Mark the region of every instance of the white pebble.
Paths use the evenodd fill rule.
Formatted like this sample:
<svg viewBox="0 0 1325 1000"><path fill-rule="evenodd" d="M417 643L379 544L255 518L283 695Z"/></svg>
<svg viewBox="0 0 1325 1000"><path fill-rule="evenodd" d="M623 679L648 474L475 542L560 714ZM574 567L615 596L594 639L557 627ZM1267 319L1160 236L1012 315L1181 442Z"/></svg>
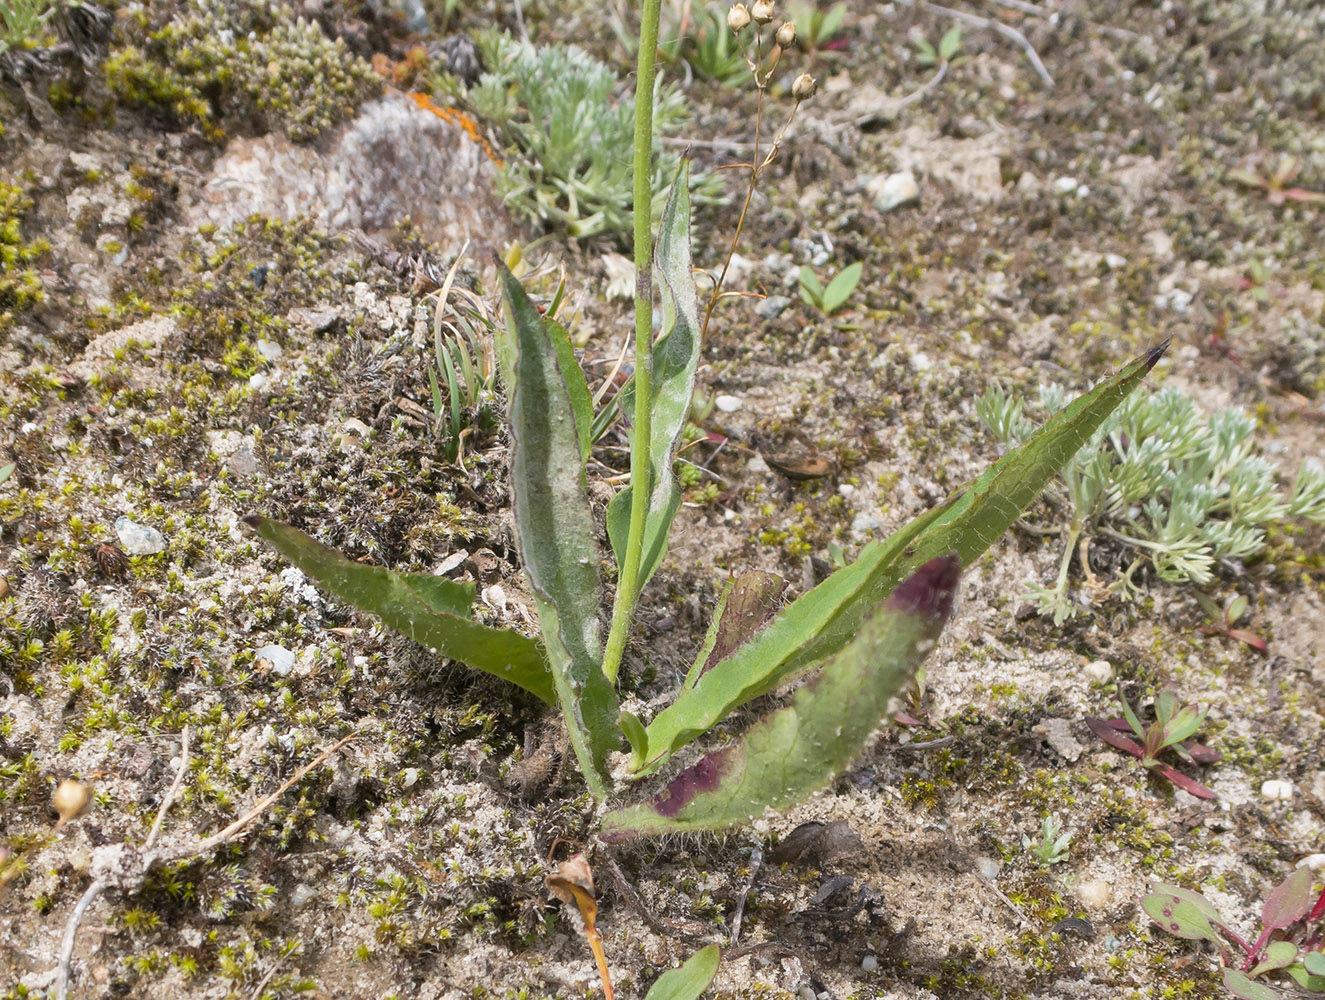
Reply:
<svg viewBox="0 0 1325 1000"><path fill-rule="evenodd" d="M861 969L866 972L872 972L877 970L879 962L876 955L872 954L866 954L861 961Z"/></svg>
<svg viewBox="0 0 1325 1000"><path fill-rule="evenodd" d="M268 380L265 374L259 372L252 375L248 380L248 384L251 389L260 390L266 385Z"/></svg>
<svg viewBox="0 0 1325 1000"><path fill-rule="evenodd" d="M151 555L164 551L167 545L165 537L155 528L137 523L126 516L120 516L114 523L116 533L125 551L131 555Z"/></svg>
<svg viewBox="0 0 1325 1000"><path fill-rule="evenodd" d="M1087 663L1083 669L1083 673L1091 683L1106 683L1112 676L1112 667L1110 662L1106 660L1096 660Z"/></svg>
<svg viewBox="0 0 1325 1000"><path fill-rule="evenodd" d="M1281 779L1270 779L1263 783L1260 790L1261 797L1269 801L1289 801L1294 793L1292 783Z"/></svg>
<svg viewBox="0 0 1325 1000"><path fill-rule="evenodd" d="M270 665L271 671L279 676L287 676L293 668L295 660L295 653L279 645L270 644L262 647L255 652L255 662L266 660Z"/></svg>
<svg viewBox="0 0 1325 1000"><path fill-rule="evenodd" d="M992 882L997 878L1001 866L998 860L990 857L981 856L976 858L976 866L982 876L986 879Z"/></svg>
<svg viewBox="0 0 1325 1000"><path fill-rule="evenodd" d="M1075 178L1064 176L1055 179L1052 183L1052 191L1056 194L1064 195L1069 194L1077 190L1079 183Z"/></svg>
<svg viewBox="0 0 1325 1000"><path fill-rule="evenodd" d="M1090 909L1100 909L1106 906L1110 900L1112 893L1112 887L1109 882L1101 879L1091 879L1078 884L1076 894L1084 906Z"/></svg>
<svg viewBox="0 0 1325 1000"><path fill-rule="evenodd" d="M879 186L873 198L874 205L878 211L885 213L912 202L918 201L920 197L920 190L915 177L910 171L902 171L888 175Z"/></svg>
<svg viewBox="0 0 1325 1000"><path fill-rule="evenodd" d="M743 404L742 400L736 396L723 394L716 396L714 402L717 409L722 412L727 413L735 412L741 408Z"/></svg>

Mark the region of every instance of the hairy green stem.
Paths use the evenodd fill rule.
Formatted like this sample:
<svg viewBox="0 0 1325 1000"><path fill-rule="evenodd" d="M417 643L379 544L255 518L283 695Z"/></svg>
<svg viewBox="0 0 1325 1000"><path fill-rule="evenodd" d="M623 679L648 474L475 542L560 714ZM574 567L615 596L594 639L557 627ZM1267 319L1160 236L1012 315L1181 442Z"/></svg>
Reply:
<svg viewBox="0 0 1325 1000"><path fill-rule="evenodd" d="M651 170L655 60L659 26L661 0L644 0L638 52L634 123L633 188L633 237L636 272L635 316L635 409L631 458L631 515L628 535L603 662L604 675L615 684L636 599L651 482L652 328L652 195Z"/></svg>

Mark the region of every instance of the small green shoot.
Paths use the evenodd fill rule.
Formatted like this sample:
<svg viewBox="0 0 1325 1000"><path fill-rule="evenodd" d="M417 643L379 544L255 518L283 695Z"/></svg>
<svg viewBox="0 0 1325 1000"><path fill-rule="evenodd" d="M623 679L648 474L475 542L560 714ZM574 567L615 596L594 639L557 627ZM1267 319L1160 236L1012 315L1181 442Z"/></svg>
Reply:
<svg viewBox="0 0 1325 1000"><path fill-rule="evenodd" d="M0 484L2 484L10 478L16 468L16 463L12 461L0 467Z"/></svg>
<svg viewBox="0 0 1325 1000"><path fill-rule="evenodd" d="M825 288L813 270L807 266L802 267L799 274L799 289L803 301L827 316L831 316L844 306L860 281L863 270L863 262L859 261L849 265L836 275Z"/></svg>
<svg viewBox="0 0 1325 1000"><path fill-rule="evenodd" d="M1023 834L1021 839L1022 847L1033 855L1039 864L1045 867L1066 861L1072 838L1070 833L1063 832L1060 820L1056 814L1044 818L1041 825L1041 834L1038 841L1027 834Z"/></svg>
<svg viewBox="0 0 1325 1000"><path fill-rule="evenodd" d="M1242 185L1257 188L1264 192L1270 205L1279 206L1287 202L1310 203L1325 203L1325 193L1289 186L1301 172L1302 162L1299 158L1289 155L1282 155L1273 171L1266 173L1242 169L1234 169L1229 172L1229 178Z"/></svg>
<svg viewBox="0 0 1325 1000"><path fill-rule="evenodd" d="M1097 718L1085 718L1086 725L1105 742L1137 758L1142 766L1195 796L1208 799L1217 797L1212 790L1160 760L1160 753L1169 748L1189 764L1215 763L1223 757L1220 753L1191 740L1204 721L1208 710L1192 704L1179 708L1176 694L1171 691L1163 691L1154 701L1155 722L1145 727L1121 690L1119 696L1124 712L1124 719L1105 720ZM1138 743L1122 733L1129 731L1143 742Z"/></svg>
<svg viewBox="0 0 1325 1000"><path fill-rule="evenodd" d="M954 26L943 35L937 48L923 38L917 40L916 45L917 53L915 59L917 65L923 67L931 67L953 63L962 46L962 33L960 27Z"/></svg>
<svg viewBox="0 0 1325 1000"><path fill-rule="evenodd" d="M1302 865L1269 893L1262 908L1260 933L1254 943L1248 943L1201 893L1167 884L1155 884L1155 891L1141 900L1142 909L1165 931L1183 939L1207 941L1219 951L1224 986L1230 994L1243 1000L1276 1000L1283 993L1255 980L1271 973L1286 973L1302 991L1325 993L1325 926L1325 888L1313 899L1313 880L1310 868ZM1230 942L1242 952L1241 962L1229 946Z"/></svg>
<svg viewBox="0 0 1325 1000"><path fill-rule="evenodd" d="M796 26L799 45L812 57L823 54L834 54L842 43L836 37L848 14L847 4L843 1L826 8L820 5L799 0L788 5L788 17Z"/></svg>
<svg viewBox="0 0 1325 1000"><path fill-rule="evenodd" d="M1268 644L1262 636L1247 629L1234 627L1236 623L1245 615L1248 609L1248 599L1242 595L1232 595L1222 608L1209 596L1197 590L1195 595L1198 602L1216 624L1215 626L1198 626L1198 631L1208 635L1222 635L1244 643L1262 653L1268 652Z"/></svg>

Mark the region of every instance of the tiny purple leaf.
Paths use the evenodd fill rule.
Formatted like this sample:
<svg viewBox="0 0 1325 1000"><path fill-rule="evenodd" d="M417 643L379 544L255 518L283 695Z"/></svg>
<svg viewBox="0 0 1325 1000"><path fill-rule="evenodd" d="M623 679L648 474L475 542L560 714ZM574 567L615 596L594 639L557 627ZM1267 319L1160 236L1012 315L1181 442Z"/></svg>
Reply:
<svg viewBox="0 0 1325 1000"><path fill-rule="evenodd" d="M1267 929L1283 929L1298 921L1308 913L1312 905L1311 893L1312 875L1309 867L1304 866L1298 868L1268 895L1262 913L1262 922Z"/></svg>

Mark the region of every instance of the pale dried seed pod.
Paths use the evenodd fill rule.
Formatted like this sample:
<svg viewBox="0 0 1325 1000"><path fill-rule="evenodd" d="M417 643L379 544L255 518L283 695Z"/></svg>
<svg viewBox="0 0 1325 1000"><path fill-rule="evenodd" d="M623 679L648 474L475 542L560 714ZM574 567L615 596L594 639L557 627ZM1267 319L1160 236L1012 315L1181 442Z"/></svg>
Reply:
<svg viewBox="0 0 1325 1000"><path fill-rule="evenodd" d="M784 50L789 49L795 44L797 36L796 26L793 22L787 21L781 25L775 35L775 39L778 45Z"/></svg>
<svg viewBox="0 0 1325 1000"><path fill-rule="evenodd" d="M60 783L53 795L52 804L59 817L55 828L56 832L61 831L65 825L85 811L91 801L92 795L90 786L71 778L67 778Z"/></svg>
<svg viewBox="0 0 1325 1000"><path fill-rule="evenodd" d="M767 24L773 20L776 14L776 8L774 0L754 0L750 10L751 15L755 22L761 25Z"/></svg>
<svg viewBox="0 0 1325 1000"><path fill-rule="evenodd" d="M735 3L729 10L727 16L727 23L730 30L734 33L739 33L747 27L751 20L749 11L744 3Z"/></svg>
<svg viewBox="0 0 1325 1000"><path fill-rule="evenodd" d="M810 99L815 93L817 89L817 80L808 73L802 73L795 78L792 87L792 94L794 99L799 102Z"/></svg>

